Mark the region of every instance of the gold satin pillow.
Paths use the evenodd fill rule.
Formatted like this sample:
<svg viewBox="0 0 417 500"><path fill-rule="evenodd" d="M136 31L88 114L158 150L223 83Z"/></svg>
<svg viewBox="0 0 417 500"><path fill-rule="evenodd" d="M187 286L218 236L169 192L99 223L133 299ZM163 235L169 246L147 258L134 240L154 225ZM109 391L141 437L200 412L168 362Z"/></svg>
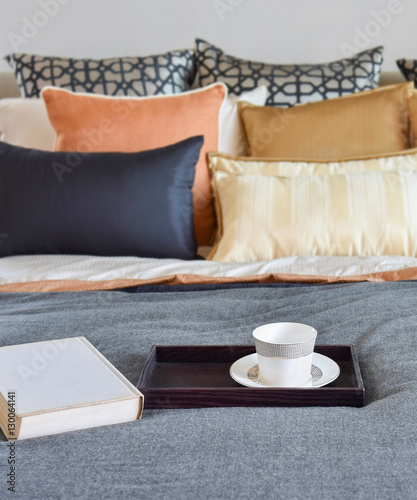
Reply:
<svg viewBox="0 0 417 500"><path fill-rule="evenodd" d="M213 261L228 262L248 262L261 261L296 255L356 256L392 255L417 256L417 151L411 154L380 158L384 169L391 165L391 170L367 170L348 173L296 174L292 176L269 175L256 172L250 162L246 172L245 162L232 161L228 172L226 159L219 155L210 155L210 165L218 222L218 241L208 258ZM360 168L368 161L375 167L378 159L353 161L341 166L340 173L347 167ZM263 166L273 166L271 162Z"/></svg>
<svg viewBox="0 0 417 500"><path fill-rule="evenodd" d="M243 122L248 152L250 156L314 160L336 159L401 151L410 147L410 128L407 104L409 90L413 88L412 81L356 93L348 96L295 106L291 108L266 107L256 106L243 102L238 104L240 116Z"/></svg>
<svg viewBox="0 0 417 500"><path fill-rule="evenodd" d="M408 90L408 100L407 102L408 106L408 110L411 127L415 143L417 143L417 91L413 88Z"/></svg>

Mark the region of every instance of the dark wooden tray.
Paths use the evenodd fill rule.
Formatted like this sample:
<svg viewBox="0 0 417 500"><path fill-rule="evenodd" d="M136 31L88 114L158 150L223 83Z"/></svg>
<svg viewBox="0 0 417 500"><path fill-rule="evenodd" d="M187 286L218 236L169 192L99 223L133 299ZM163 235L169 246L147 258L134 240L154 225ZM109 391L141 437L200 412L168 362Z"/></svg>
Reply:
<svg viewBox="0 0 417 500"><path fill-rule="evenodd" d="M228 372L231 364L238 359L255 352L254 346L234 345L236 346L153 346L144 367L137 386L145 397L144 409L169 408L188 408L242 406L254 407L265 406L349 406L360 407L364 405L364 388L354 347L346 345L315 345L315 352L325 355L337 362L340 367L341 373L335 381L321 388L250 388L242 386L233 380Z"/></svg>

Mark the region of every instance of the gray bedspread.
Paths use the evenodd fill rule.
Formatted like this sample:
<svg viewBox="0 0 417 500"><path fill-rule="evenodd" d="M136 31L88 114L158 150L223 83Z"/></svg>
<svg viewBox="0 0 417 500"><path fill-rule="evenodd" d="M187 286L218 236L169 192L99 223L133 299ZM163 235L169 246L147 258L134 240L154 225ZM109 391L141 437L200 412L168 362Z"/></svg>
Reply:
<svg viewBox="0 0 417 500"><path fill-rule="evenodd" d="M97 292L0 295L0 345L6 345L83 335L96 347L135 385L150 349L153 344L252 344L251 330L260 324L279 321L304 322L318 329L318 344L355 344L366 389L365 407L159 409L146 411L140 421L16 442L16 494L7 490L7 442L0 432L0 498L51 499L255 499L417 499L417 282L397 282L239 289L160 293Z"/></svg>

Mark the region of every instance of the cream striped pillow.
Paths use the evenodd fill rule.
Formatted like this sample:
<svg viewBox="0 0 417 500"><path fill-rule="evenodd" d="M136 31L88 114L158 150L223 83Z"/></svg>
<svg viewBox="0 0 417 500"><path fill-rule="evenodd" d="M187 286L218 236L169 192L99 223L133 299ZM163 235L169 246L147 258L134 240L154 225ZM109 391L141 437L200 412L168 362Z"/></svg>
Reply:
<svg viewBox="0 0 417 500"><path fill-rule="evenodd" d="M253 175L286 176L334 174L342 174L378 170L384 171L391 170L398 171L406 175L408 171L417 170L417 147L396 153L388 153L355 158L319 161L308 161L296 159L292 160L285 160L274 158L266 158L239 156L235 156L219 153L208 153L211 170L215 172L223 171L235 175Z"/></svg>
<svg viewBox="0 0 417 500"><path fill-rule="evenodd" d="M216 162L220 155L211 155L212 182L215 198L219 229L218 242L209 255L210 260L225 262L244 262L268 260L294 255L364 256L381 255L417 256L417 170L410 167L401 170L403 156L399 155L397 161L387 158L383 161L391 165L391 170L382 171L376 170L349 173L323 174L284 176L263 174L255 170L253 165L245 170L245 162L232 162L229 173L225 161ZM417 153L407 156L416 162Z"/></svg>

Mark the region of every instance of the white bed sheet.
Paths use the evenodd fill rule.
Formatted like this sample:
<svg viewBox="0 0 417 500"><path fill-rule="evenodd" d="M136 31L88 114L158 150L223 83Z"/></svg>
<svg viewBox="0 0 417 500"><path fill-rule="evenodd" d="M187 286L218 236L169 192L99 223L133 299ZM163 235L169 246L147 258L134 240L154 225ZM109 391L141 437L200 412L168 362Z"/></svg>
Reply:
<svg viewBox="0 0 417 500"><path fill-rule="evenodd" d="M134 279L147 280L164 276L189 274L213 277L242 277L272 273L281 274L343 277L399 270L417 266L417 258L394 256L364 257L317 257L297 256L256 263L221 263L202 260L190 261L128 257L104 257L68 255L32 255L0 258L0 285L47 280L72 280L103 281L119 279Z"/></svg>

